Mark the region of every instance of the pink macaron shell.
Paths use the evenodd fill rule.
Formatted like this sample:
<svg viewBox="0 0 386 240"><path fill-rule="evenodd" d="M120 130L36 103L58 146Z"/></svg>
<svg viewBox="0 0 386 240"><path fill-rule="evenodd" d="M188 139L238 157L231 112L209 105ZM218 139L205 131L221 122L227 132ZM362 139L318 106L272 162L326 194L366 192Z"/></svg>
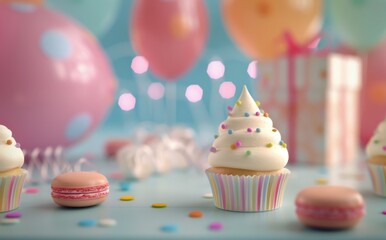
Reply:
<svg viewBox="0 0 386 240"><path fill-rule="evenodd" d="M67 172L69 173L64 173L58 176L52 181L51 186L52 191L51 195L55 203L62 206L73 207L84 207L96 205L101 203L108 197L109 189L109 184L107 178L101 174L94 172Z"/></svg>
<svg viewBox="0 0 386 240"><path fill-rule="evenodd" d="M310 227L328 229L340 229L353 227L355 225L361 220L365 213L364 201L361 195L355 190L347 187L335 186L312 186L304 189L298 193L295 201L296 209L296 213L301 223Z"/></svg>

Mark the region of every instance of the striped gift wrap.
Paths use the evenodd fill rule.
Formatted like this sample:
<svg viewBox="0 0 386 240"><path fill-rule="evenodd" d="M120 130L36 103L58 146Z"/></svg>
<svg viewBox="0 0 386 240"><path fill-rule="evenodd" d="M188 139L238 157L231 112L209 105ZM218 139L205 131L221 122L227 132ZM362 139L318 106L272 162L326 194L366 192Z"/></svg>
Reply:
<svg viewBox="0 0 386 240"><path fill-rule="evenodd" d="M217 208L231 211L250 212L255 212L268 211L280 208L282 204L285 189L290 172L291 171L284 171L278 174L266 175L244 176L238 176L214 173L209 171L206 171L212 190L214 198L214 203Z"/></svg>
<svg viewBox="0 0 386 240"><path fill-rule="evenodd" d="M19 207L22 190L25 178L26 177L28 172L26 170L22 169L20 174L12 175L8 175L0 176L0 212L4 212L13 210Z"/></svg>
<svg viewBox="0 0 386 240"><path fill-rule="evenodd" d="M368 168L371 176L373 188L374 193L381 196L386 197L386 166L368 163Z"/></svg>

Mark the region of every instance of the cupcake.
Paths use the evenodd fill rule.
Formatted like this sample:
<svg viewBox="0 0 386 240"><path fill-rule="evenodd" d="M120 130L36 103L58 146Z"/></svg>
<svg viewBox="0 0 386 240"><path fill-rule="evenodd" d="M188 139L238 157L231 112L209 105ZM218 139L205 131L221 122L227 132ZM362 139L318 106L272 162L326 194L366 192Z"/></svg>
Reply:
<svg viewBox="0 0 386 240"><path fill-rule="evenodd" d="M368 143L366 147L366 153L368 161L367 162L368 168L371 176L373 187L374 192L378 195L382 196L386 196L386 119L379 124L374 134Z"/></svg>
<svg viewBox="0 0 386 240"><path fill-rule="evenodd" d="M218 132L212 145L208 159L211 168L207 169L206 173L210 182L214 198L214 203L217 208L233 211L248 212L256 212L273 210L281 207L285 188L290 171L285 168L289 157L286 143L281 140L281 136L278 130L273 127L272 121L269 117L268 113L259 109L260 102L255 102L248 91L248 89L244 86L242 93L234 107L228 107L229 112L226 120L220 124Z"/></svg>
<svg viewBox="0 0 386 240"><path fill-rule="evenodd" d="M0 212L10 211L19 207L21 194L25 178L28 172L20 167L24 164L24 155L19 145L12 136L12 132L6 127L0 124Z"/></svg>

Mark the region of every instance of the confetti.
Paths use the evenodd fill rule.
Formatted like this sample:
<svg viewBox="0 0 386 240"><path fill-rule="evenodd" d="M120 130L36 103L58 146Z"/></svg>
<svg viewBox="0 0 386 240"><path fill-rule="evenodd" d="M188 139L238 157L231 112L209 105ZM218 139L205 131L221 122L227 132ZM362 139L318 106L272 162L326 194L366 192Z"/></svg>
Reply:
<svg viewBox="0 0 386 240"><path fill-rule="evenodd" d="M204 215L203 214L201 211L197 210L189 212L189 217L194 218L200 218Z"/></svg>
<svg viewBox="0 0 386 240"><path fill-rule="evenodd" d="M247 112L245 112L244 115L245 117L249 117L251 115Z"/></svg>
<svg viewBox="0 0 386 240"><path fill-rule="evenodd" d="M256 128L255 132L256 131L258 133L262 132L261 131L261 129L260 128Z"/></svg>
<svg viewBox="0 0 386 240"><path fill-rule="evenodd" d="M29 187L31 188L26 188L24 191L25 193L30 194L34 194L39 192L39 189L34 187Z"/></svg>
<svg viewBox="0 0 386 240"><path fill-rule="evenodd" d="M282 145L283 148L286 148L287 146L286 142L285 144L284 142Z"/></svg>
<svg viewBox="0 0 386 240"><path fill-rule="evenodd" d="M131 201L135 199L135 197L133 196L121 196L119 200L122 201Z"/></svg>
<svg viewBox="0 0 386 240"><path fill-rule="evenodd" d="M123 191L127 191L131 190L132 186L132 184L128 182L120 182L119 187L120 185L120 190Z"/></svg>
<svg viewBox="0 0 386 240"><path fill-rule="evenodd" d="M166 208L167 206L167 204L165 203L154 203L150 206L153 208Z"/></svg>
<svg viewBox="0 0 386 240"><path fill-rule="evenodd" d="M266 147L270 148L274 145L272 143L268 143L267 145L266 143Z"/></svg>
<svg viewBox="0 0 386 240"><path fill-rule="evenodd" d="M99 226L104 227L111 227L116 225L117 223L118 222L114 219L108 218L103 218L105 219L100 219L98 223Z"/></svg>
<svg viewBox="0 0 386 240"><path fill-rule="evenodd" d="M221 124L221 128L223 129L227 129L227 128L226 124Z"/></svg>
<svg viewBox="0 0 386 240"><path fill-rule="evenodd" d="M3 225L9 225L16 224L20 223L20 219L18 218L2 218L4 219L0 219L0 224Z"/></svg>
<svg viewBox="0 0 386 240"><path fill-rule="evenodd" d="M210 150L210 152L215 153L217 152L217 149L215 147L211 147Z"/></svg>
<svg viewBox="0 0 386 240"><path fill-rule="evenodd" d="M275 129L272 129L273 132L277 132L277 129L273 128Z"/></svg>
<svg viewBox="0 0 386 240"><path fill-rule="evenodd" d="M260 101L257 101L255 102L258 107L261 105Z"/></svg>
<svg viewBox="0 0 386 240"><path fill-rule="evenodd" d="M97 225L97 221L92 219L86 219L79 221L78 225L82 227L93 227Z"/></svg>
<svg viewBox="0 0 386 240"><path fill-rule="evenodd" d="M255 114L256 116L260 116L260 112L256 112Z"/></svg>
<svg viewBox="0 0 386 240"><path fill-rule="evenodd" d="M383 146L382 148L385 152L386 150L386 146Z"/></svg>
<svg viewBox="0 0 386 240"><path fill-rule="evenodd" d="M178 229L178 225L174 224L167 224L160 227L161 231L168 232L176 232Z"/></svg>
<svg viewBox="0 0 386 240"><path fill-rule="evenodd" d="M210 230L214 230L217 231L222 229L223 228L223 224L219 222L211 222L213 223L209 224L209 228Z"/></svg>
<svg viewBox="0 0 386 240"><path fill-rule="evenodd" d="M382 214L385 215L386 215L386 210L382 211Z"/></svg>
<svg viewBox="0 0 386 240"><path fill-rule="evenodd" d="M324 185L328 184L328 179L326 178L317 178L315 181L316 184L319 185Z"/></svg>
<svg viewBox="0 0 386 240"><path fill-rule="evenodd" d="M227 108L230 112L231 110L232 112L233 108L232 106L228 106Z"/></svg>
<svg viewBox="0 0 386 240"><path fill-rule="evenodd" d="M238 141L235 143L236 147L241 147L242 143L241 145L241 141Z"/></svg>
<svg viewBox="0 0 386 240"><path fill-rule="evenodd" d="M236 103L237 106L241 106L242 103L239 99Z"/></svg>
<svg viewBox="0 0 386 240"><path fill-rule="evenodd" d="M265 117L269 117L269 115L266 111L263 116Z"/></svg>
<svg viewBox="0 0 386 240"><path fill-rule="evenodd" d="M233 151L234 150L237 148L236 144L231 144L230 147Z"/></svg>
<svg viewBox="0 0 386 240"><path fill-rule="evenodd" d="M5 218L19 218L23 215L22 214L21 212L9 212L11 213L7 213L5 216Z"/></svg>
<svg viewBox="0 0 386 240"><path fill-rule="evenodd" d="M252 128L247 128L247 132L250 133L252 132Z"/></svg>
<svg viewBox="0 0 386 240"><path fill-rule="evenodd" d="M251 151L249 150L247 150L245 154L246 156L250 156L251 155Z"/></svg>
<svg viewBox="0 0 386 240"><path fill-rule="evenodd" d="M203 196L201 197L208 199L209 199L213 198L213 194L211 192L203 194Z"/></svg>
<svg viewBox="0 0 386 240"><path fill-rule="evenodd" d="M229 135L233 134L233 130L231 129L229 129L228 132Z"/></svg>

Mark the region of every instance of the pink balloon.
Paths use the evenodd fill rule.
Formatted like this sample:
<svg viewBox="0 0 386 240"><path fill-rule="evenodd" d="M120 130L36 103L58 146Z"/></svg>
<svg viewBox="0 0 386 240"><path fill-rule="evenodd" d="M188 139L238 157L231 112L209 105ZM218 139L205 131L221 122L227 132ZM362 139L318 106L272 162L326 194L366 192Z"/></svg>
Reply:
<svg viewBox="0 0 386 240"><path fill-rule="evenodd" d="M365 146L373 134L377 126L386 116L386 69L385 65L386 61L386 40L377 47L369 52L367 56L363 58L364 62L363 77L360 105L360 131L361 143Z"/></svg>
<svg viewBox="0 0 386 240"><path fill-rule="evenodd" d="M208 27L206 6L202 0L154 0L150 1L146 0L137 0L134 5L132 15L131 35L134 48L149 61L149 69L156 75L163 78L168 81L173 81L188 71L192 66L200 54L204 47L207 36Z"/></svg>
<svg viewBox="0 0 386 240"><path fill-rule="evenodd" d="M41 148L60 145L66 146L77 142L89 134L100 122L105 115L113 99L115 90L115 83L114 76L103 52L94 37L86 30L67 18L53 11L37 6L13 3L13 4L0 4L0 123L5 125L11 129L15 137L24 149Z"/></svg>

